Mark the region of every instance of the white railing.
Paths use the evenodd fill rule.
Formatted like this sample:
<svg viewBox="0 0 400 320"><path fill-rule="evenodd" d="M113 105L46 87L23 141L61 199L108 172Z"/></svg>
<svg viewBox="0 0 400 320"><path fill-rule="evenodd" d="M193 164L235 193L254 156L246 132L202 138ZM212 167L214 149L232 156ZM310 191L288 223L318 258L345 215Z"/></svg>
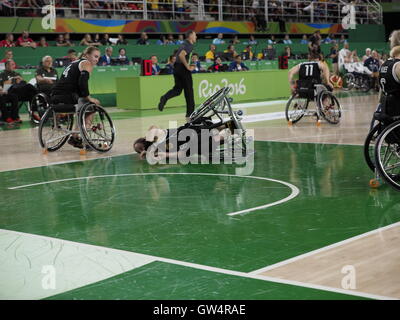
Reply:
<svg viewBox="0 0 400 320"><path fill-rule="evenodd" d="M273 21L294 22L331 23L341 23L346 14L342 12L343 7L347 4L349 0L330 0L326 2L298 0L173 0L169 1L149 0L140 0L132 1L118 0L108 1L100 0L94 1L82 0L62 1L65 7L56 7L56 13L58 17L72 17L102 19L160 20L193 20L210 21L214 20L225 21L253 21L257 19L261 19L267 22ZM382 24L382 8L378 0L364 0L355 4L356 18L356 23L371 24ZM1 1L2 15L15 16L41 16L41 8L35 7L17 6L28 1L14 1ZM67 7L64 3L77 3L78 7ZM35 3L35 1L28 2Z"/></svg>

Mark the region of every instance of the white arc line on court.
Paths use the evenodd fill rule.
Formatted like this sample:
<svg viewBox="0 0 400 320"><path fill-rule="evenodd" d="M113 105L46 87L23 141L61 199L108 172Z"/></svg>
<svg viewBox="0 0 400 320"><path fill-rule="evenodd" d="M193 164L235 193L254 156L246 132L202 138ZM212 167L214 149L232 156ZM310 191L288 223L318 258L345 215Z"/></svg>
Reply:
<svg viewBox="0 0 400 320"><path fill-rule="evenodd" d="M254 179L268 181L283 184L291 189L291 194L283 199L270 203L263 205L251 208L229 213L226 215L231 216L252 212L281 204L291 200L297 196L300 192L298 188L292 184L287 182L263 177L253 176L243 176L227 174L200 173L138 173L136 174L122 174L108 175L92 176L73 178L64 179L48 181L37 183L7 188L10 190L15 190L35 186L69 181L90 179L101 178L116 177L121 176L133 176L156 175L192 175L215 176L241 178Z"/></svg>

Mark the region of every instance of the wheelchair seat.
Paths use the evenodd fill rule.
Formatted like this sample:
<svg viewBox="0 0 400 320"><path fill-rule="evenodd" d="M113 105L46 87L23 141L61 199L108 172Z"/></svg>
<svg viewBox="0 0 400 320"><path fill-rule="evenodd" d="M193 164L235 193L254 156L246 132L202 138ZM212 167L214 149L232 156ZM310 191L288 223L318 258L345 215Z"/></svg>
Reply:
<svg viewBox="0 0 400 320"><path fill-rule="evenodd" d="M76 111L76 105L74 104L55 104L57 105L52 105L51 108L57 113L75 113Z"/></svg>

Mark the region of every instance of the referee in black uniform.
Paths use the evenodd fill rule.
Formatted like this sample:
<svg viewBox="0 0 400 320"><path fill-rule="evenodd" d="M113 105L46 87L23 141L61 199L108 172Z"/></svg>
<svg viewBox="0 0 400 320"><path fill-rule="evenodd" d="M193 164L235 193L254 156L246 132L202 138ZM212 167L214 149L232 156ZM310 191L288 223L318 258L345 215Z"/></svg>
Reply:
<svg viewBox="0 0 400 320"><path fill-rule="evenodd" d="M193 45L196 41L197 37L196 32L192 30L187 32L186 33L186 39L182 45L181 45L176 54L176 61L174 65L174 77L175 83L174 87L161 97L158 107L160 111L162 111L167 101L172 98L180 95L183 89L185 97L187 110L186 111L186 116L187 120L194 110L195 105L193 87L192 72L196 66L190 65L191 61L191 56L193 49Z"/></svg>

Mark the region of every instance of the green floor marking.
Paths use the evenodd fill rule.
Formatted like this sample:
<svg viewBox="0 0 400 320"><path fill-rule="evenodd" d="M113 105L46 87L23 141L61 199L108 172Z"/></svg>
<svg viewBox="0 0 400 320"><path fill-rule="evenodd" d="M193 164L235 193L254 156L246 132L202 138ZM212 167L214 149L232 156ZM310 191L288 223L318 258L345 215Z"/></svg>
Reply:
<svg viewBox="0 0 400 320"><path fill-rule="evenodd" d="M49 298L54 300L73 299L109 299L162 300L166 299L179 300L183 299L204 300L210 299L233 300L300 299L336 299L363 299L363 298L331 292L283 284L228 275L160 262L154 262L142 267L108 279Z"/></svg>
<svg viewBox="0 0 400 320"><path fill-rule="evenodd" d="M132 155L0 173L0 188L3 196L0 201L0 228L8 229L108 247L245 272L252 271L395 222L400 220L398 193L387 186L371 191L367 183L372 175L364 163L361 147L354 146L256 142L256 148L254 176L266 177L292 183L300 189L300 194L295 199L283 204L243 216L227 217L226 213L238 208L245 208L250 204L259 205L288 195L288 189L273 185L267 186L238 179L164 176L150 176L85 180L14 190L6 188L45 181L78 177L129 173L158 172L204 172L224 174L235 174L235 165L166 165L152 166Z"/></svg>

